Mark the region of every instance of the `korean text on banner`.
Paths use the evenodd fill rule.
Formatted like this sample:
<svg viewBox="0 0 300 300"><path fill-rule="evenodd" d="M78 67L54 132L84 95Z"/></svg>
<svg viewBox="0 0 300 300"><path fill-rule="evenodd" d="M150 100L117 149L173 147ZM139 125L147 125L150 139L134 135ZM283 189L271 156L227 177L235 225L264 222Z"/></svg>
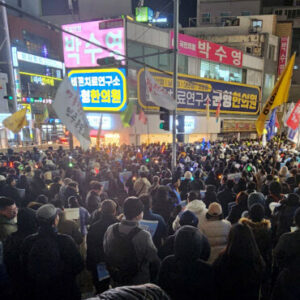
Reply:
<svg viewBox="0 0 300 300"><path fill-rule="evenodd" d="M242 67L243 59L243 52L239 50L222 45L214 43L191 36L184 34L179 34L179 40L178 45L179 49L179 53L184 55L196 57L210 61L213 61L218 63L225 64L237 67ZM170 47L174 49L174 33L172 30L170 34L170 39L171 43Z"/></svg>
<svg viewBox="0 0 300 300"><path fill-rule="evenodd" d="M287 121L287 126L294 130L297 130L299 126L300 120L300 99L297 104L295 106Z"/></svg>
<svg viewBox="0 0 300 300"><path fill-rule="evenodd" d="M276 83L271 94L267 100L256 122L256 127L258 135L260 136L263 134L263 130L265 125L265 122L270 111L282 104L286 103L288 99L291 82L291 78L292 76L296 53L291 57L291 58L288 64Z"/></svg>
<svg viewBox="0 0 300 300"><path fill-rule="evenodd" d="M282 37L280 43L280 48L278 64L278 76L280 76L282 72L283 72L288 60L289 38L290 37Z"/></svg>
<svg viewBox="0 0 300 300"><path fill-rule="evenodd" d="M176 102L166 89L165 89L158 84L148 70L145 70L145 77L147 93L147 100L151 102L160 107L162 107L169 110L175 110L177 106Z"/></svg>
<svg viewBox="0 0 300 300"><path fill-rule="evenodd" d="M80 143L81 147L86 151L89 147L91 142L90 139L90 130L88 121L86 116L83 110L80 102L78 93L74 89L68 77L65 77L58 89L56 95L54 103L52 105L57 115L62 122L71 133L77 138Z"/></svg>
<svg viewBox="0 0 300 300"><path fill-rule="evenodd" d="M119 27L107 28L101 28L100 30L101 25L106 23L106 20L81 23L63 25L62 28L67 31L92 42L122 55L125 55L125 48L124 27L122 18L115 20L109 20L119 23ZM64 60L67 68L89 67L98 66L97 59L107 57L111 55L109 51L92 44L66 33L62 33L63 42ZM115 59L120 60L122 56L114 54Z"/></svg>
<svg viewBox="0 0 300 300"><path fill-rule="evenodd" d="M4 120L3 119L3 124L6 128L10 130L14 133L16 134L17 133L24 127L28 125L28 123L26 117L27 107L24 108L16 112Z"/></svg>

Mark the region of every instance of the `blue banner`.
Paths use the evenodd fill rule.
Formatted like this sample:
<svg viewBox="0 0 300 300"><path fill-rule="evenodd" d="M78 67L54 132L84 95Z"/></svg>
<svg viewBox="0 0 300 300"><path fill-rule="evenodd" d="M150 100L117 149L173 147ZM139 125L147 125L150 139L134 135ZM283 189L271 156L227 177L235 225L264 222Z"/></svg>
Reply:
<svg viewBox="0 0 300 300"><path fill-rule="evenodd" d="M79 90L80 96L80 100L82 104L83 110L88 111L112 111L110 112L122 111L126 108L127 92L126 73L124 68L119 69L116 68L112 69L90 69L86 70L80 69L69 71L68 76L75 90Z"/></svg>
<svg viewBox="0 0 300 300"><path fill-rule="evenodd" d="M230 114L258 115L259 109L259 105L261 97L260 87L249 85L202 78L183 74L179 74L178 81L177 110L180 111L197 111L206 112L206 105L209 103L210 112L216 112L219 102L221 102L220 112ZM156 110L159 108L151 102L147 100L147 93L145 81L144 69L140 69L138 76L138 98L139 104L145 109L152 110ZM156 82L166 89L171 96L173 93L173 83L171 71L169 75L150 69L148 69L154 78Z"/></svg>

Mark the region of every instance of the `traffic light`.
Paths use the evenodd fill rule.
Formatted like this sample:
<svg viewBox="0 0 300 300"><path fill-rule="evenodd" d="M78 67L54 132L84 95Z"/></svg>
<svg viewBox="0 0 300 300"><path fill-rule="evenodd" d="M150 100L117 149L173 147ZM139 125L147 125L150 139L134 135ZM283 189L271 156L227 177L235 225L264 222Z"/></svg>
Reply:
<svg viewBox="0 0 300 300"><path fill-rule="evenodd" d="M169 131L170 129L170 115L169 110L168 110L164 108L160 107L160 120L164 121L160 123L159 128L163 130Z"/></svg>
<svg viewBox="0 0 300 300"><path fill-rule="evenodd" d="M177 127L176 125L177 129L177 135L176 133L177 141L180 142L184 142L184 135L185 131L184 129L185 116L183 115L178 115L177 118L177 123L176 121Z"/></svg>
<svg viewBox="0 0 300 300"><path fill-rule="evenodd" d="M97 64L101 67L107 67L105 68L111 67L115 67L119 66L120 62L115 59L115 57L111 56L110 57L106 57L97 59Z"/></svg>
<svg viewBox="0 0 300 300"><path fill-rule="evenodd" d="M13 100L13 96L9 95L7 95L3 97L4 99Z"/></svg>

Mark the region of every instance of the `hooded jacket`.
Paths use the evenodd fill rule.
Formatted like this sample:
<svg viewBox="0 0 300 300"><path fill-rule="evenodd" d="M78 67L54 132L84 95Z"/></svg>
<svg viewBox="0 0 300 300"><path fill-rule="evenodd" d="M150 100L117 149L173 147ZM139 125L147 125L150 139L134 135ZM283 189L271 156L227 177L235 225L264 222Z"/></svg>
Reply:
<svg viewBox="0 0 300 300"><path fill-rule="evenodd" d="M263 219L259 222L253 222L251 219L247 218L241 218L239 222L242 224L246 224L247 225L251 228L255 238L256 242L261 254L265 261L267 265L267 267L271 267L272 257L272 240L271 227L271 223L268 219Z"/></svg>
<svg viewBox="0 0 300 300"><path fill-rule="evenodd" d="M190 299L204 299L209 300L214 299L213 276L212 267L203 260L203 256L206 253L203 235L199 233L198 229L191 226L184 226L175 233L175 244L174 246L175 254L167 257L163 260L160 270L159 277L159 285L170 295L173 300Z"/></svg>
<svg viewBox="0 0 300 300"><path fill-rule="evenodd" d="M198 220L198 228L201 232L201 226L204 221L205 223L206 218L205 218L207 211L207 209L205 203L201 200L194 200L190 202L189 202L185 209L186 210L188 210L192 212L197 216ZM180 226L179 222L180 220L180 215L177 215L177 216L172 225L174 231L176 231Z"/></svg>

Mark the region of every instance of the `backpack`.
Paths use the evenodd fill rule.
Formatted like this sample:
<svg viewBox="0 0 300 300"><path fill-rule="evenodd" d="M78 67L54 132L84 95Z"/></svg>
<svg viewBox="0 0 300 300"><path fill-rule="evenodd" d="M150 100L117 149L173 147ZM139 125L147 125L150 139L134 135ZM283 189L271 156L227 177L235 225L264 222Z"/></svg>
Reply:
<svg viewBox="0 0 300 300"><path fill-rule="evenodd" d="M49 283L54 280L57 281L62 276L63 272L63 262L61 258L60 251L57 239L52 237L43 237L37 239L34 243L30 251L29 251L27 268L30 278L37 282Z"/></svg>
<svg viewBox="0 0 300 300"><path fill-rule="evenodd" d="M119 228L119 224L116 224L113 228L113 236L112 243L111 247L112 251L106 255L106 262L108 270L112 279L117 283L121 285L126 285L131 284L133 277L138 273L140 269L140 265L137 258L135 249L132 240L142 229L137 227L131 230L128 235L120 233Z"/></svg>

